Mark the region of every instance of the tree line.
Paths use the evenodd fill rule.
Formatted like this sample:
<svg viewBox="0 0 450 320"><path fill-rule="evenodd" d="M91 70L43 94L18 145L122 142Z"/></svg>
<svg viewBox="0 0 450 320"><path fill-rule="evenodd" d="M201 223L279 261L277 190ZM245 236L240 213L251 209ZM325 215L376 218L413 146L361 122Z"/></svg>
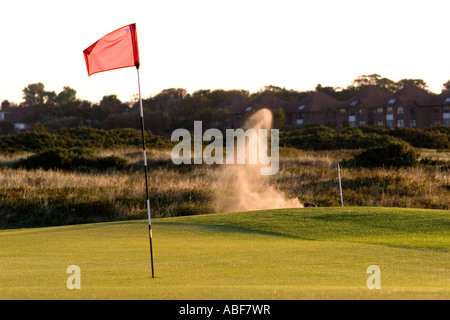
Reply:
<svg viewBox="0 0 450 320"><path fill-rule="evenodd" d="M95 103L77 98L75 89L65 86L61 92L47 91L43 83L32 83L23 89L23 105L26 109L22 122L30 124L33 130L56 130L62 128L67 128L84 126L102 129L125 128L140 128L139 109L138 101L123 102L114 94L103 96L100 102ZM298 101L313 91L299 91L271 85L261 88L259 92L251 93L246 90L225 90L221 89L213 90L206 89L188 93L186 89L180 88L171 88L163 90L154 96L143 99L144 114L146 127L156 134L167 136L177 128L192 129L194 120L202 120L204 127L215 127L221 129L228 127L229 115L226 110L216 110L217 106L231 97L238 94L251 99L266 91L271 93L286 101ZM395 92L405 85L413 84L422 89L429 90L426 82L421 79L403 79L397 82L376 74L357 76L348 87L334 87L317 85L314 91L322 91L338 100L345 101L369 86L377 86L389 93ZM277 116L276 126L281 127L285 119L282 114ZM443 84L442 91L450 89L450 80Z"/></svg>

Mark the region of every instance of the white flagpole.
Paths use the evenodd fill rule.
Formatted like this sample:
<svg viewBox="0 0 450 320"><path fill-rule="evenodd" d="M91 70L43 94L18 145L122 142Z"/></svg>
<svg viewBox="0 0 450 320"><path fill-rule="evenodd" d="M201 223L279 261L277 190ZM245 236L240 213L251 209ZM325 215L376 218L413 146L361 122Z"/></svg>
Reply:
<svg viewBox="0 0 450 320"><path fill-rule="evenodd" d="M142 101L140 84L139 69L139 64L136 64L139 92L140 116L141 123L142 143L143 148L144 168L145 176L146 198L146 204L148 219L150 250L151 263L152 273L152 278L154 278L153 253L152 244L152 235L151 222L150 205L149 196L148 183L147 164L147 160L145 144L145 132L144 127L143 108Z"/></svg>
<svg viewBox="0 0 450 320"><path fill-rule="evenodd" d="M333 166L336 165L337 165L338 173L339 184L340 192L341 203L341 207L343 207L343 200L342 191L341 180L340 171L340 167L338 162L333 163Z"/></svg>

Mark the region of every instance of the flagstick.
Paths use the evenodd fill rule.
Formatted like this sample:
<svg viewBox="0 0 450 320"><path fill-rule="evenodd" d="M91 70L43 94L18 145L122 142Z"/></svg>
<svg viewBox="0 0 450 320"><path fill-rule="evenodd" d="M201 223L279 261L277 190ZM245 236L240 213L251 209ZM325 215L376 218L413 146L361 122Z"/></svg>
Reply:
<svg viewBox="0 0 450 320"><path fill-rule="evenodd" d="M151 223L150 206L148 186L147 167L147 161L145 143L144 118L143 120L143 107L142 102L140 85L139 68L139 64L136 65L137 72L139 92L140 114L141 125L142 141L143 150L144 164L145 179L146 193L146 205L148 218L149 234L150 250L151 262L152 274L152 278L154 278L153 254L152 245L152 234Z"/></svg>
<svg viewBox="0 0 450 320"><path fill-rule="evenodd" d="M343 203L342 188L341 182L340 167L338 162L333 163L333 166L336 165L337 165L338 173L339 186L340 192L341 203L341 207L343 207Z"/></svg>

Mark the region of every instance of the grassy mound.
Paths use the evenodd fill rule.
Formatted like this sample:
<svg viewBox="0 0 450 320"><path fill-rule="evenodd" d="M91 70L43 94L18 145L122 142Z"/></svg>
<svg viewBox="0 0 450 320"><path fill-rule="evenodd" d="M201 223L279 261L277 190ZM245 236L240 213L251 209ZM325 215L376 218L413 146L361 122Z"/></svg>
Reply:
<svg viewBox="0 0 450 320"><path fill-rule="evenodd" d="M212 227L222 227L235 228L244 232L256 232L307 240L360 242L413 248L417 247L435 249L450 249L450 216L448 211L438 210L362 207L358 208L350 207L348 208L317 208L312 210L300 209L290 209L270 210L225 214L202 215L191 217L180 217L169 220L171 224L176 223L201 225Z"/></svg>

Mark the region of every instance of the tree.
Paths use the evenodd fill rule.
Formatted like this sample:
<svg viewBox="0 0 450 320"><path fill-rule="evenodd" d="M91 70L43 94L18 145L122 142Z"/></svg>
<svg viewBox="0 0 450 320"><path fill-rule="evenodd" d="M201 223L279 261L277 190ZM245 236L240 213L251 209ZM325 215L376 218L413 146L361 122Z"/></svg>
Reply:
<svg viewBox="0 0 450 320"><path fill-rule="evenodd" d="M413 85L420 88L424 90L428 90L428 86L424 80L420 79L400 79L396 84L398 85L398 89L408 85Z"/></svg>
<svg viewBox="0 0 450 320"><path fill-rule="evenodd" d="M100 105L101 109L105 111L108 114L118 113L122 113L126 111L128 109L128 105L122 103L117 97L117 95L104 95L100 103Z"/></svg>
<svg viewBox="0 0 450 320"><path fill-rule="evenodd" d="M41 105L46 104L52 104L56 97L56 93L53 91L45 91L45 87L44 84L39 82L40 83L34 83L29 85L23 89L23 97L25 101L24 104L25 106L32 107Z"/></svg>
<svg viewBox="0 0 450 320"><path fill-rule="evenodd" d="M381 76L377 74L372 74L370 75L361 75L355 78L352 82L352 86L357 87L371 86L375 86L379 85L379 82L381 78Z"/></svg>
<svg viewBox="0 0 450 320"><path fill-rule="evenodd" d="M394 92L398 89L398 85L393 81L387 78L384 78L377 74L372 74L368 75L363 75L359 76L352 81L352 85L350 87L354 87L358 88L363 89L369 86L377 86L381 88L390 93Z"/></svg>
<svg viewBox="0 0 450 320"><path fill-rule="evenodd" d="M273 127L275 128L279 128L283 126L285 124L286 120L286 116L285 112L283 108L280 108L273 111Z"/></svg>
<svg viewBox="0 0 450 320"><path fill-rule="evenodd" d="M449 90L450 90L450 80L449 80L443 84L442 92Z"/></svg>
<svg viewBox="0 0 450 320"><path fill-rule="evenodd" d="M170 88L168 89L164 89L153 98L157 103L157 107L164 108L170 101L174 99L177 100L182 99L186 96L187 92L187 90L182 88Z"/></svg>
<svg viewBox="0 0 450 320"><path fill-rule="evenodd" d="M334 87L326 86L322 86L320 83L316 85L315 91L318 92L322 92L327 94L331 96L335 93L335 89Z"/></svg>
<svg viewBox="0 0 450 320"><path fill-rule="evenodd" d="M303 92L299 92L291 89L289 90L284 87L282 88L278 86L270 85L266 86L264 86L260 91L259 93L255 94L255 96L260 94L264 92L269 92L286 101L297 101L304 97L304 93Z"/></svg>
<svg viewBox="0 0 450 320"><path fill-rule="evenodd" d="M55 97L55 102L60 105L63 104L65 104L76 101L76 90L73 89L67 86L65 86L61 92Z"/></svg>
<svg viewBox="0 0 450 320"><path fill-rule="evenodd" d="M43 83L34 83L29 85L23 89L23 97L25 101L25 106L35 106L40 105L44 103L45 95L46 97L45 87Z"/></svg>

